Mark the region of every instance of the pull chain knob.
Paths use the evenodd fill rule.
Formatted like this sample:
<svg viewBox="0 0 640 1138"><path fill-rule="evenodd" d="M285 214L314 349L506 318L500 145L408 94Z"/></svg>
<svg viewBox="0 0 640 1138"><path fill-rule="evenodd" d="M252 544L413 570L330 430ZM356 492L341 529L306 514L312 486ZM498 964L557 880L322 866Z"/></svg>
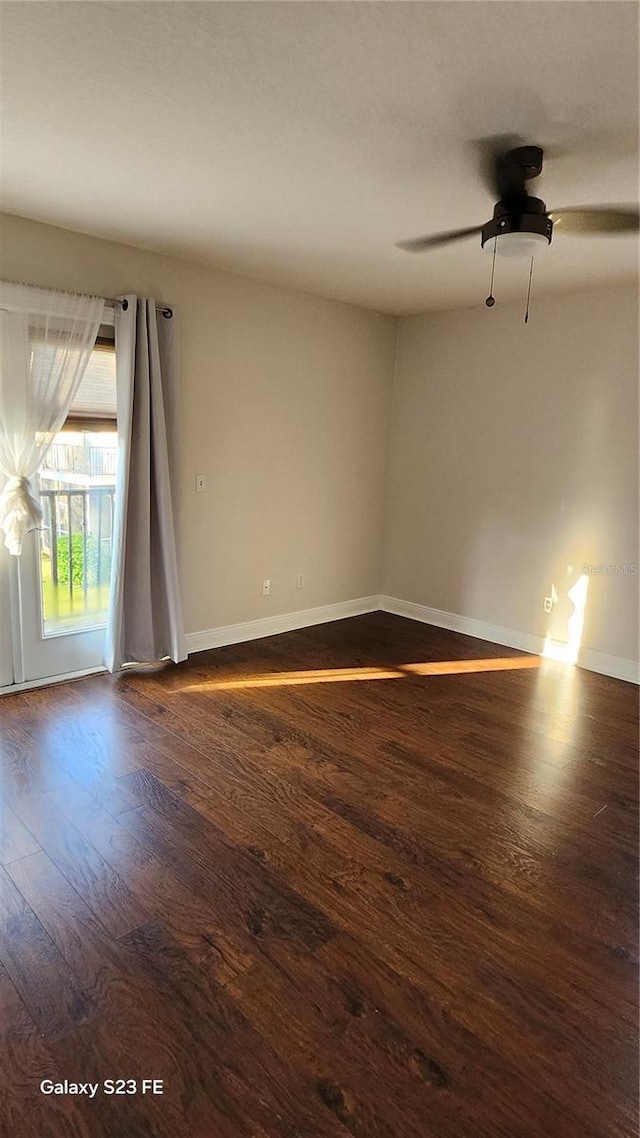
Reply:
<svg viewBox="0 0 640 1138"><path fill-rule="evenodd" d="M497 246L497 242L498 238L496 237L494 241L490 286L490 291L485 301L485 305L490 308L494 306L496 302L493 293L493 287Z"/></svg>

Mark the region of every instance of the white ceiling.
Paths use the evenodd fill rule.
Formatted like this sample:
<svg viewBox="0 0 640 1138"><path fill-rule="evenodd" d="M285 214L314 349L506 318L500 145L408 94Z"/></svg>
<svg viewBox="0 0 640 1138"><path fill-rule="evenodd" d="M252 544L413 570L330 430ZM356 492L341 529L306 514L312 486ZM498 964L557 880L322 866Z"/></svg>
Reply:
<svg viewBox="0 0 640 1138"><path fill-rule="evenodd" d="M67 228L178 255L392 313L481 304L488 290L490 262L475 240L413 257L393 247L400 238L487 221L493 204L478 175L473 140L512 132L547 148L544 174L531 188L553 206L635 202L638 194L638 6L614 0L587 2L311 2L149 3L2 3L4 210ZM566 289L633 277L637 268L637 240L632 237L578 238L559 234L535 268L536 289ZM499 263L494 291L498 299L524 295L528 265Z"/></svg>

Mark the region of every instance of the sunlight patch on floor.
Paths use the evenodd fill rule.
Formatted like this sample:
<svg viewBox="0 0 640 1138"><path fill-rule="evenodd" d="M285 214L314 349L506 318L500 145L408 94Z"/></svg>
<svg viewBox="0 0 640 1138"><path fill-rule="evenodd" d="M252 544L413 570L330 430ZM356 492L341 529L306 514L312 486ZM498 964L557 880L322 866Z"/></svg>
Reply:
<svg viewBox="0 0 640 1138"><path fill-rule="evenodd" d="M241 690L247 688L277 687L324 683L349 682L404 678L420 676L439 676L483 672L538 668L542 662L539 656L442 661L398 665L393 668L365 667L341 669L326 669L273 673L226 680L215 680L186 685L171 694L180 694L184 692Z"/></svg>

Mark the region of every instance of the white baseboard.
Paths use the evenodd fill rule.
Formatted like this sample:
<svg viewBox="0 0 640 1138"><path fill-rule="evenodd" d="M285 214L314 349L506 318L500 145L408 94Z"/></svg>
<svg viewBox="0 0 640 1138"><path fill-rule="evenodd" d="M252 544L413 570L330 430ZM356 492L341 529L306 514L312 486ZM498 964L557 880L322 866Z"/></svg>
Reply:
<svg viewBox="0 0 640 1138"><path fill-rule="evenodd" d="M467 635L490 642L507 646L534 654L542 654L544 643L543 638L441 610L387 596L380 596L380 606L383 611Z"/></svg>
<svg viewBox="0 0 640 1138"><path fill-rule="evenodd" d="M259 619L187 634L186 639L189 653L217 648L280 634L311 626L351 617L379 610L380 606L380 597L376 595Z"/></svg>
<svg viewBox="0 0 640 1138"><path fill-rule="evenodd" d="M627 659L584 648L579 651L578 666L583 668L632 683L640 684L640 663Z"/></svg>
<svg viewBox="0 0 640 1138"><path fill-rule="evenodd" d="M541 636L515 630L391 597L382 594L379 606L383 611L471 636L476 638L539 655L543 654L545 642ZM634 661L587 649L581 649L578 658L578 666L604 675L634 683L640 683L640 665Z"/></svg>
<svg viewBox="0 0 640 1138"><path fill-rule="evenodd" d="M381 610L396 615L537 655L542 655L545 640L541 637L384 595L373 595L352 600L188 634L186 638L189 653L218 648ZM640 685L640 666L637 662L587 649L580 649L578 666L605 675ZM34 681L0 687L0 697L38 687L71 680L106 671L102 666L91 669Z"/></svg>
<svg viewBox="0 0 640 1138"><path fill-rule="evenodd" d="M373 595L352 600L187 634L187 649L192 653L245 642L299 629L380 610L483 640L538 655L543 653L545 643L542 637L392 597ZM582 648L578 660L579 666L598 673L638 684L640 680L640 665L634 661Z"/></svg>

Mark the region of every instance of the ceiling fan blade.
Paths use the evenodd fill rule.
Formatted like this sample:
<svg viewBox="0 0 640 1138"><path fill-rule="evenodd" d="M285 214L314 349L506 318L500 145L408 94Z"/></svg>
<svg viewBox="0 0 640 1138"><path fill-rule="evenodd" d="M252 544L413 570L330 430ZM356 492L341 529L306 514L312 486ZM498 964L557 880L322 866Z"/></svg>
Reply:
<svg viewBox="0 0 640 1138"><path fill-rule="evenodd" d="M591 208L570 208L550 211L550 216L558 232L576 235L585 235L638 232L640 222L640 212L637 207L625 208L595 207Z"/></svg>
<svg viewBox="0 0 640 1138"><path fill-rule="evenodd" d="M424 236L397 243L396 247L404 251L416 253L424 251L431 248L450 243L478 234L482 233L482 226L473 227L451 231L429 236Z"/></svg>

